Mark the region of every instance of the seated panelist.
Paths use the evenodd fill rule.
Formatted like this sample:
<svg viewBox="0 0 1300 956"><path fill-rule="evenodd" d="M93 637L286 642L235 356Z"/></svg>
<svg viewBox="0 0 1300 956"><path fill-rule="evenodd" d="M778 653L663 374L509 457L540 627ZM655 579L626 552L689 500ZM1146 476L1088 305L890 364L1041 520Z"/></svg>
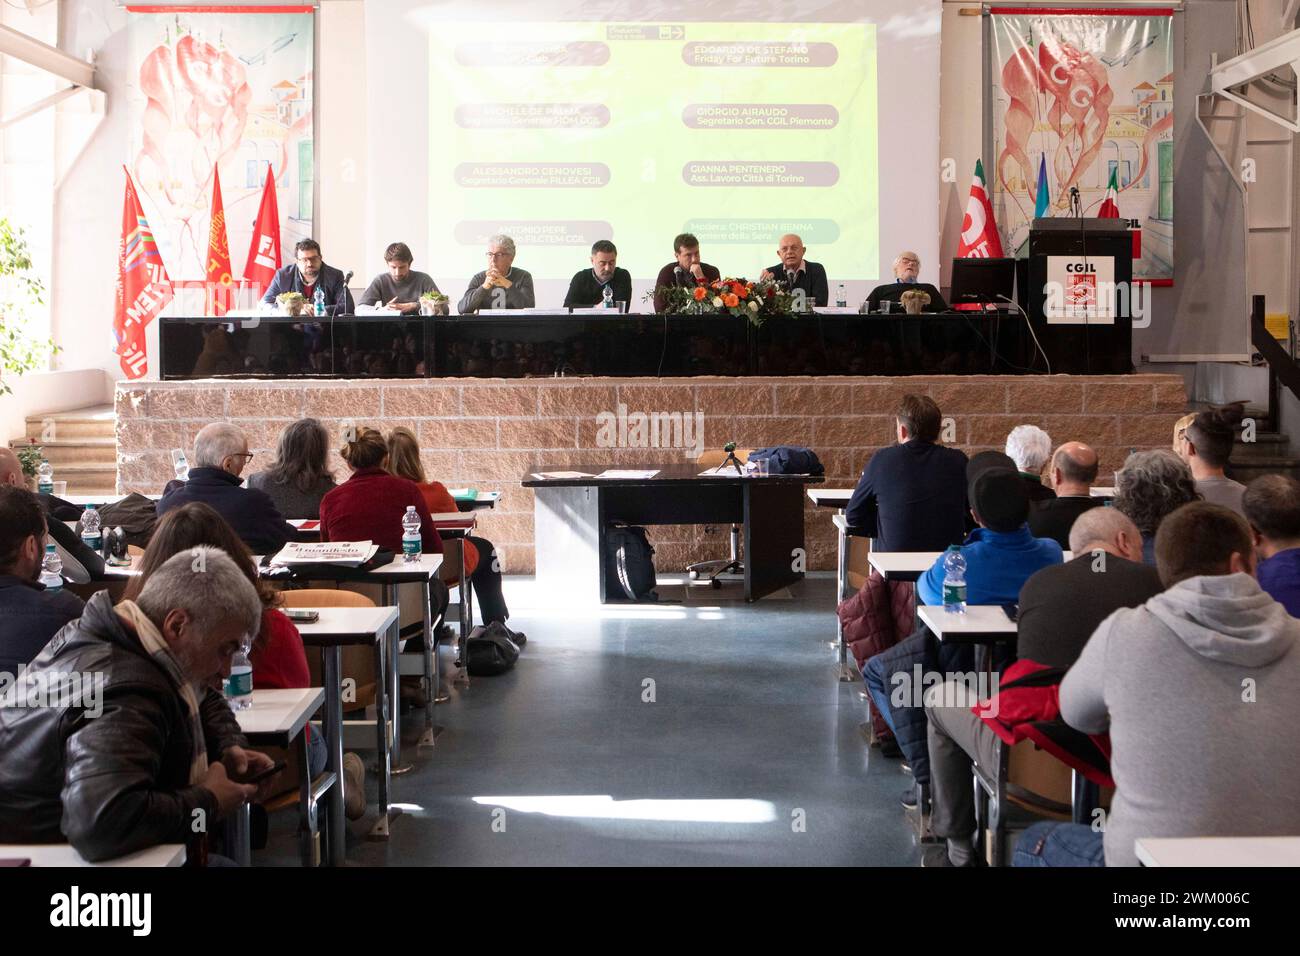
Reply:
<svg viewBox="0 0 1300 956"><path fill-rule="evenodd" d="M779 263L767 269L760 276L760 280L775 279L784 283L791 294L801 289L814 305L825 307L829 301L829 287L825 269L821 264L806 261L804 257L806 251L801 238L795 234L788 234L781 237L778 249Z"/></svg>
<svg viewBox="0 0 1300 956"><path fill-rule="evenodd" d="M716 267L701 262L699 239L691 234L679 234L674 240L675 261L664 266L660 271L655 282L654 309L662 314L666 306L665 298L656 290L666 286L693 286L721 279L720 271Z"/></svg>
<svg viewBox="0 0 1300 956"><path fill-rule="evenodd" d="M261 301L266 304L274 305L278 295L288 292L300 292L310 304L318 288L322 290L327 313L336 315L353 314L354 304L350 291L345 287L343 271L324 264L319 244L313 239L302 239L295 244L295 263L278 269Z"/></svg>
<svg viewBox="0 0 1300 956"><path fill-rule="evenodd" d="M384 256L388 271L375 277L362 295L361 304L369 306L383 306L405 314L419 312L419 299L425 292L439 292L435 282L428 274L412 270L413 257L409 246L400 241L388 245Z"/></svg>
<svg viewBox="0 0 1300 956"><path fill-rule="evenodd" d="M902 312L903 308L900 302L902 294L910 290L925 292L930 296L930 303L921 310L928 313L947 311L947 305L939 291L933 284L917 282L920 266L919 256L915 252L903 251L898 254L893 263L894 282L880 285L871 291L867 301L867 312L881 312L880 302L885 301L895 303L890 311Z"/></svg>
<svg viewBox="0 0 1300 956"><path fill-rule="evenodd" d="M617 250L614 244L607 240L599 240L591 246L591 268L583 270L574 275L564 301L564 308L577 308L596 306L603 304L604 289L610 288L614 302L631 303L632 287L630 273L625 269L616 267Z"/></svg>
<svg viewBox="0 0 1300 956"><path fill-rule="evenodd" d="M513 267L516 250L514 239L505 235L494 235L488 239L487 258L487 268L473 276L466 292L458 304L458 312L462 314L474 313L482 309L522 309L535 307L535 300L532 276L528 272Z"/></svg>

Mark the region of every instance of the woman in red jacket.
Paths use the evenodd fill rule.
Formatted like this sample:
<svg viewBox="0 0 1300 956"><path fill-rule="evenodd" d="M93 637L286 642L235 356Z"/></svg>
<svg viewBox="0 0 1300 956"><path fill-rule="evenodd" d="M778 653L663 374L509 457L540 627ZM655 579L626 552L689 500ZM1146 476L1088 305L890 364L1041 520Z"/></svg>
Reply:
<svg viewBox="0 0 1300 956"><path fill-rule="evenodd" d="M357 428L354 438L339 451L352 473L349 479L326 494L320 504L320 541L372 541L380 547L401 554L403 533L402 520L409 506L414 506L421 522L422 552L442 554L443 546L420 488L412 481L394 476L385 470L388 449L382 433L365 426Z"/></svg>
<svg viewBox="0 0 1300 956"><path fill-rule="evenodd" d="M254 689L290 689L312 687L303 641L297 629L278 607L281 602L279 592L259 577L252 554L230 525L208 504L192 502L169 511L156 525L147 547L137 566L140 573L132 578L123 596L124 600L135 600L151 573L176 554L204 545L220 548L245 568L263 603L261 626L249 652ZM359 819L365 812L364 766L357 754L349 753L343 756L345 811L350 819ZM324 770L327 759L327 748L323 737L308 728L309 771L313 779Z"/></svg>

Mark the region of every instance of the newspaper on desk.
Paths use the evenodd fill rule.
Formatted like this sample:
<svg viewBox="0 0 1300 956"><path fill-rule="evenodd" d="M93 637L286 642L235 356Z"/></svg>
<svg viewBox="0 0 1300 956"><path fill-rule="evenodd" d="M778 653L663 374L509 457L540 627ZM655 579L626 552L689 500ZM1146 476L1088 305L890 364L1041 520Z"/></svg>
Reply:
<svg viewBox="0 0 1300 956"><path fill-rule="evenodd" d="M359 567L371 559L378 550L378 546L370 541L351 542L290 542L270 560L272 565L286 566L312 564L330 564L345 567Z"/></svg>
<svg viewBox="0 0 1300 956"><path fill-rule="evenodd" d="M560 471L558 472L547 472L533 473L532 477L538 480L574 480L593 476L588 473L573 471Z"/></svg>

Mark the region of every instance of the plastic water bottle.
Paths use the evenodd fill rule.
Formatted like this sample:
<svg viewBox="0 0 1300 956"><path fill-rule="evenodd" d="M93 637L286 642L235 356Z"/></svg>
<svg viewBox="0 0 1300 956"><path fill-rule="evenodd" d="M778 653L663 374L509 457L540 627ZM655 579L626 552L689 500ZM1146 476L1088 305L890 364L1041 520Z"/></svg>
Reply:
<svg viewBox="0 0 1300 956"><path fill-rule="evenodd" d="M103 549L103 538L101 528L101 517L93 504L87 504L83 515L81 536L84 544L91 550L97 554L101 553Z"/></svg>
<svg viewBox="0 0 1300 956"><path fill-rule="evenodd" d="M967 600L966 572L967 568L966 560L960 548L953 544L946 552L943 560L944 576L942 592L944 610L949 613L964 614L966 610Z"/></svg>
<svg viewBox="0 0 1300 956"><path fill-rule="evenodd" d="M224 692L227 701L232 710L239 711L251 707L253 686L252 667L247 654L247 648L242 645L232 659L230 675L225 679Z"/></svg>
<svg viewBox="0 0 1300 956"><path fill-rule="evenodd" d="M607 284L603 288L602 294L603 302L603 307L606 309L612 309L616 308L613 296L611 285Z"/></svg>
<svg viewBox="0 0 1300 956"><path fill-rule="evenodd" d="M47 460L43 459L37 470L38 492L42 494L53 494L53 480L54 472L52 467Z"/></svg>
<svg viewBox="0 0 1300 956"><path fill-rule="evenodd" d="M323 290L318 287L315 291L313 298L314 308L314 314L317 316L325 316L325 298Z"/></svg>
<svg viewBox="0 0 1300 956"><path fill-rule="evenodd" d="M183 450L175 449L172 453L174 464L174 473L177 480L183 481L188 481L189 473L189 467Z"/></svg>
<svg viewBox="0 0 1300 956"><path fill-rule="evenodd" d="M62 563L54 543L47 543L39 580L44 587L50 594L58 593L63 587L62 569Z"/></svg>
<svg viewBox="0 0 1300 956"><path fill-rule="evenodd" d="M836 297L836 304L837 308L847 308L847 296L844 283L839 283L837 286Z"/></svg>
<svg viewBox="0 0 1300 956"><path fill-rule="evenodd" d="M415 562L419 560L422 551L421 526L421 520L414 506L408 506L402 520L403 533L402 542L403 561L408 562Z"/></svg>

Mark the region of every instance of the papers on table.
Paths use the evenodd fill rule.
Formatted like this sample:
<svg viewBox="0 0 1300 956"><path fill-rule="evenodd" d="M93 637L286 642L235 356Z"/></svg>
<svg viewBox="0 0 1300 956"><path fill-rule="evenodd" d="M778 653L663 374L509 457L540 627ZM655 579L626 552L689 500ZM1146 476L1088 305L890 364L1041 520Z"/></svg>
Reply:
<svg viewBox="0 0 1300 956"><path fill-rule="evenodd" d="M572 471L561 471L559 472L553 472L533 473L532 477L541 480L555 480L568 479L570 480L583 478L594 477L588 473Z"/></svg>
<svg viewBox="0 0 1300 956"><path fill-rule="evenodd" d="M823 315L856 315L860 313L860 309L856 307L820 306L815 308L815 313Z"/></svg>
<svg viewBox="0 0 1300 956"><path fill-rule="evenodd" d="M369 540L358 542L289 542L271 561L272 565L289 566L303 564L331 564L347 567L357 567L372 559L379 547Z"/></svg>
<svg viewBox="0 0 1300 956"><path fill-rule="evenodd" d="M734 466L730 465L709 468L699 473L699 477L741 477L748 473L744 471L738 472Z"/></svg>
<svg viewBox="0 0 1300 956"><path fill-rule="evenodd" d="M608 469L595 477L606 479L648 479L653 477L658 474L658 469L647 470Z"/></svg>

